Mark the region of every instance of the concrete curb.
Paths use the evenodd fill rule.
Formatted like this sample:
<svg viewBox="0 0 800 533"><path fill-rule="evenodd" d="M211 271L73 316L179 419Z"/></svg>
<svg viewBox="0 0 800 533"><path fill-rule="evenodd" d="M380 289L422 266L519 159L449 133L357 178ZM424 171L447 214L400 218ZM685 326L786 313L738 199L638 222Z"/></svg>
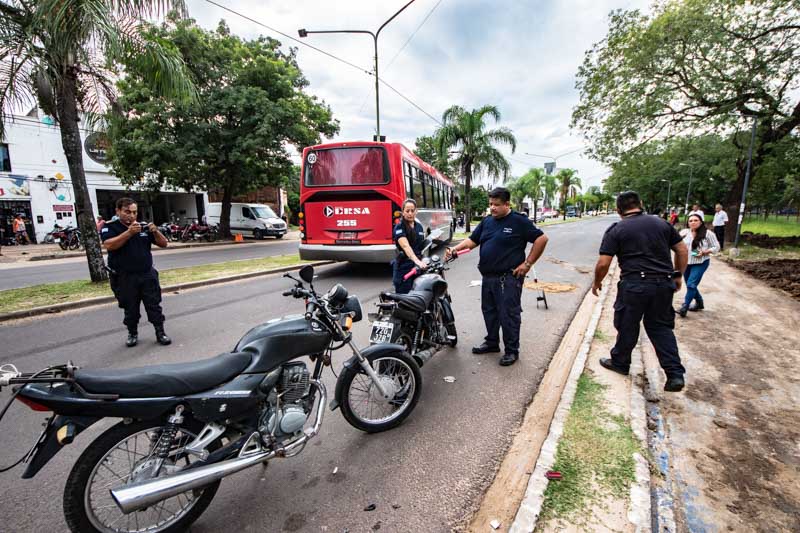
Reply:
<svg viewBox="0 0 800 533"><path fill-rule="evenodd" d="M256 244L258 241L245 241L241 242L227 241L217 241L210 243L177 243L171 242L165 250L175 250L179 249L209 247L228 245ZM18 262L43 261L48 260L81 257L85 257L85 252L74 252L60 253L56 253L34 256ZM104 250L101 250L104 256L108 253Z"/></svg>
<svg viewBox="0 0 800 533"><path fill-rule="evenodd" d="M0 322L54 313L69 310L89 307L117 301L114 296L103 296L75 301L38 307L26 310L0 314ZM326 261L307 262L274 269L258 271L218 278L184 283L162 287L162 292L188 289L237 281L277 273L287 272L306 265L321 266L336 263L336 261Z"/></svg>
<svg viewBox="0 0 800 533"><path fill-rule="evenodd" d="M633 524L637 533L643 533L651 531L652 527L651 502L651 489L650 466L646 457L639 453L635 453L635 482L631 484L629 495L630 503L627 516L629 521ZM644 363L640 340L632 355L630 370L630 417L631 429L638 440L643 450L648 450L646 404L643 389L646 385L646 380L644 374Z"/></svg>
<svg viewBox="0 0 800 533"><path fill-rule="evenodd" d="M605 301L610 290L613 276L616 270L614 265L613 270L607 277L600 296L594 306L591 318L584 334L582 343L576 356L550 426L550 431L542 447L522 501L512 524L509 529L509 533L522 533L534 532L544 499L544 493L549 481L544 474L551 469L554 462L558 443L563 433L564 426L576 392L578 379L582 373L602 311Z"/></svg>

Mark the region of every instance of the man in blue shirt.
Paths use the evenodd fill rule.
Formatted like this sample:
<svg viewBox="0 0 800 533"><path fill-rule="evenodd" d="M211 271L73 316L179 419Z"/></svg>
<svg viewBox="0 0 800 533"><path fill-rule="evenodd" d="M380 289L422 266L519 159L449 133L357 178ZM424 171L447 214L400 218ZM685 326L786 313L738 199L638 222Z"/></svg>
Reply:
<svg viewBox="0 0 800 533"><path fill-rule="evenodd" d="M521 321L521 297L524 278L545 249L548 239L525 215L512 210L510 206L510 193L506 188L498 187L489 192L491 216L484 219L468 238L446 252L448 258L455 252L480 246L479 269L482 275L481 307L487 331L484 343L471 349L474 354L499 353L499 333L502 328L505 353L499 364L505 366L513 365L519 357L519 336ZM528 243L534 243L526 257L525 251Z"/></svg>
<svg viewBox="0 0 800 533"><path fill-rule="evenodd" d="M152 222L145 226L137 222L138 207L134 200L127 198L120 198L115 205L118 219L104 225L100 232L104 246L108 251L108 263L112 273L110 277L111 287L120 307L124 309L124 323L128 330L127 347L134 347L138 342L138 324L140 317L140 307L143 302L149 320L154 326L157 343L167 346L172 341L164 332L164 317L161 306L161 288L159 282L158 272L154 269L151 248L152 243L163 248L169 244L166 239Z"/></svg>

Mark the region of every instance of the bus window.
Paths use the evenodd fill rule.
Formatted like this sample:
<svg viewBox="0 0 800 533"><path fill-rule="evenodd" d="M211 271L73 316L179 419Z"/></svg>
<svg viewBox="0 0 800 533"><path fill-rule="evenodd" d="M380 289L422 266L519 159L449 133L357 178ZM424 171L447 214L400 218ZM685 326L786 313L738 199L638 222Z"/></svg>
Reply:
<svg viewBox="0 0 800 533"><path fill-rule="evenodd" d="M414 174L413 185L413 197L419 208L424 207L425 204L424 199L424 192L422 178L422 172L412 166L412 173Z"/></svg>
<svg viewBox="0 0 800 533"><path fill-rule="evenodd" d="M425 179L426 203L426 207L432 208L436 207L435 203L435 199L433 178L429 175L425 173Z"/></svg>
<svg viewBox="0 0 800 533"><path fill-rule="evenodd" d="M305 186L332 186L363 185L376 185L389 183L388 165L385 164L386 160L385 150L380 147L350 147L319 150L307 153L305 168Z"/></svg>
<svg viewBox="0 0 800 533"><path fill-rule="evenodd" d="M413 184L413 168L409 162L404 162L404 171L406 194L406 198L414 198L413 193L414 189Z"/></svg>

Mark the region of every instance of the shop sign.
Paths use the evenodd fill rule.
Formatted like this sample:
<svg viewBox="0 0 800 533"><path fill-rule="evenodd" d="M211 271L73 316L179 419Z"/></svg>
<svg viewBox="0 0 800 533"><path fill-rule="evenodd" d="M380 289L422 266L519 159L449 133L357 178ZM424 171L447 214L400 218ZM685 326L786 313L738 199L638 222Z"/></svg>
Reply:
<svg viewBox="0 0 800 533"><path fill-rule="evenodd" d="M93 132L87 136L84 142L85 151L90 158L97 163L105 165L107 161L107 151L110 146L110 141L107 135L101 132Z"/></svg>
<svg viewBox="0 0 800 533"><path fill-rule="evenodd" d="M23 176L8 175L0 177L0 198L4 199L25 198L30 198L30 185L27 177Z"/></svg>
<svg viewBox="0 0 800 533"><path fill-rule="evenodd" d="M53 211L56 212L72 212L73 210L73 206L71 205L53 205Z"/></svg>

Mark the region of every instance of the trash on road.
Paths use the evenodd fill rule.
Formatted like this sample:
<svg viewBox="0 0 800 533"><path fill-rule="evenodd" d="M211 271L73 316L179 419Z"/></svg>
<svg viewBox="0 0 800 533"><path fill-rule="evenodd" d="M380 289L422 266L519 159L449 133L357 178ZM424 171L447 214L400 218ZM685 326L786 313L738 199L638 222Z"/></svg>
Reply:
<svg viewBox="0 0 800 533"><path fill-rule="evenodd" d="M490 526L495 530L499 529L500 525L501 527L501 523L499 520L495 519L490 522Z"/></svg>
<svg viewBox="0 0 800 533"><path fill-rule="evenodd" d="M365 506L364 511L368 512L373 511L376 509L376 504L372 503L366 507Z"/></svg>
<svg viewBox="0 0 800 533"><path fill-rule="evenodd" d="M449 383L454 383L456 380L457 379L453 376L446 376L442 379L446 382Z"/></svg>
<svg viewBox="0 0 800 533"><path fill-rule="evenodd" d="M562 478L562 473L557 471L554 471L550 470L552 471L547 471L545 475L547 479L554 480L561 480Z"/></svg>
<svg viewBox="0 0 800 533"><path fill-rule="evenodd" d="M332 472L332 475L336 475L338 471L338 467L335 467Z"/></svg>

